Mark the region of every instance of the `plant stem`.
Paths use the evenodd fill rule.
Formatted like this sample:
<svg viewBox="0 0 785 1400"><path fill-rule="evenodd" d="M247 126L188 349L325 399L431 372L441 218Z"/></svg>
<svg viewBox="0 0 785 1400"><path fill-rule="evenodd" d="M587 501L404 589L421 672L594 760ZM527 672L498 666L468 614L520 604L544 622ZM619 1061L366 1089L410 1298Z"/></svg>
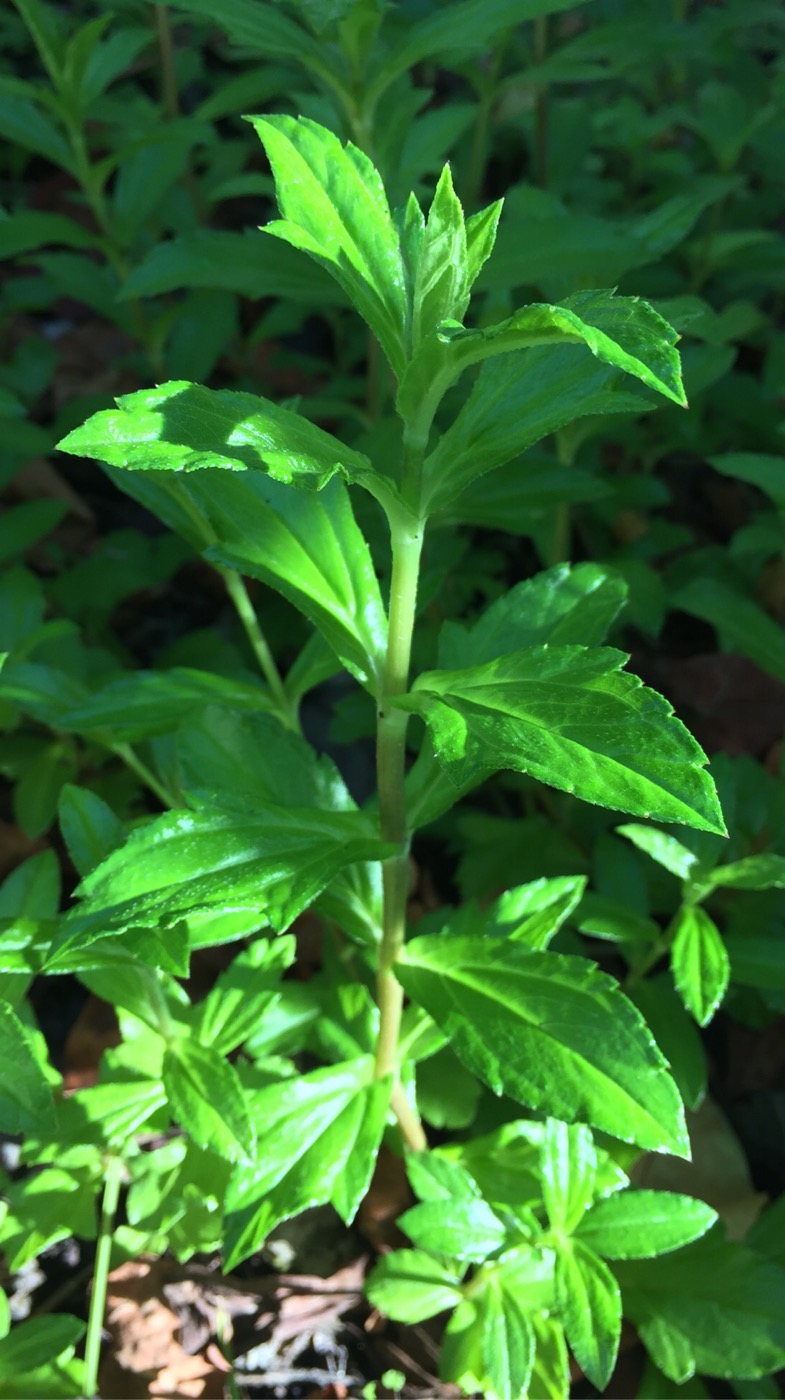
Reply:
<svg viewBox="0 0 785 1400"><path fill-rule="evenodd" d="M383 862L383 928L377 977L380 1024L376 1060L376 1076L397 1075L397 1051L403 1003L403 989L392 971L404 942L409 868L404 783L408 715L390 704L390 697L403 694L407 688L424 523L414 517L402 515L391 520L392 565L387 656L379 704L377 732L377 771L382 839L397 844L399 852ZM394 1092L393 1105L405 1140L414 1151L423 1151L426 1145L420 1122L400 1092Z"/></svg>
<svg viewBox="0 0 785 1400"><path fill-rule="evenodd" d="M123 1164L119 1158L111 1158L107 1164L96 1254L85 1350L85 1396L90 1400L98 1395L98 1372L109 1269L114 1226L123 1174Z"/></svg>
<svg viewBox="0 0 785 1400"><path fill-rule="evenodd" d="M287 728L297 730L299 726L292 710L292 705L269 647L263 633L243 579L234 569L220 569L228 592L271 692L280 711L280 718Z"/></svg>
<svg viewBox="0 0 785 1400"><path fill-rule="evenodd" d="M109 746L111 751L125 763L158 798L164 807L171 808L177 805L172 795L147 766L138 756L129 744L120 743Z"/></svg>
<svg viewBox="0 0 785 1400"><path fill-rule="evenodd" d="M543 190L548 186L548 156L547 147L548 125L548 85L538 83L536 87L535 106L535 156L536 182ZM547 56L548 34L548 16L544 14L534 18L534 52L535 62L538 66L543 63Z"/></svg>
<svg viewBox="0 0 785 1400"><path fill-rule="evenodd" d="M155 22L159 52L162 103L168 116L173 118L179 116L180 108L174 60L171 25L167 5L157 2L154 6Z"/></svg>

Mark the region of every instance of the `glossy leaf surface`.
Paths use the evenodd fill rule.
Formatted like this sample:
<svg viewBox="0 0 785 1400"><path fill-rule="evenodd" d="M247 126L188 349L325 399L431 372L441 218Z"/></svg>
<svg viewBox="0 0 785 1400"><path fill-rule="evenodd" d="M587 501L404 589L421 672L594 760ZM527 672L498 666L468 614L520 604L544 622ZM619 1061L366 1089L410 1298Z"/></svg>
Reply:
<svg viewBox="0 0 785 1400"><path fill-rule="evenodd" d="M605 1388L615 1367L621 1329L621 1298L617 1282L606 1264L579 1239L565 1241L558 1249L556 1265L556 1291L557 1305L570 1347L586 1376L601 1390Z"/></svg>
<svg viewBox="0 0 785 1400"><path fill-rule="evenodd" d="M685 905L679 912L673 924L673 941L671 947L671 968L677 990L685 1006L702 1027L712 1019L726 992L730 975L729 956L718 928L706 911L700 905Z"/></svg>
<svg viewBox="0 0 785 1400"><path fill-rule="evenodd" d="M248 1159L255 1150L256 1135L236 1070L211 1047L205 1046L193 1039L181 1039L166 1049L163 1061L163 1082L170 1105L181 1126L199 1147L211 1149L231 1160Z"/></svg>
<svg viewBox="0 0 785 1400"><path fill-rule="evenodd" d="M373 1306L378 1307L385 1315L401 1322L414 1323L422 1321L457 1304L461 1300L460 1276L451 1268L421 1251L413 1250L397 1250L380 1257L367 1281L367 1294Z"/></svg>
<svg viewBox="0 0 785 1400"><path fill-rule="evenodd" d="M608 1259L633 1259L648 1258L667 1253L691 1243L705 1233L717 1220L716 1212L702 1200L670 1191L626 1190L597 1201L576 1227L575 1235L597 1253Z"/></svg>
<svg viewBox="0 0 785 1400"><path fill-rule="evenodd" d="M713 783L703 769L707 759L691 735L675 717L667 701L620 668L626 657L614 650L547 645L505 656L495 661L460 671L433 671L419 676L411 693L394 701L402 708L421 714L431 729L436 756L459 786L476 781L500 769L511 768L590 802L721 833L725 832Z"/></svg>
<svg viewBox="0 0 785 1400"><path fill-rule="evenodd" d="M465 1064L498 1094L504 1092L531 1108L543 1108L567 1122L584 1120L626 1141L684 1155L688 1148L680 1100L663 1060L640 1017L613 980L581 959L533 951L501 938L422 936L407 943L395 971L410 996L428 1011Z"/></svg>

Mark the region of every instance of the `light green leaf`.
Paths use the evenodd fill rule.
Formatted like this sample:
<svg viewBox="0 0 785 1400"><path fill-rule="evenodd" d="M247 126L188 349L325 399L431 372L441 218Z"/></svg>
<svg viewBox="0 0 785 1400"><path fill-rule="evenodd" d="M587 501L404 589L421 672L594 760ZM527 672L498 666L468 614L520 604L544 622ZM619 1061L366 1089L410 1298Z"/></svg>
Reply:
<svg viewBox="0 0 785 1400"><path fill-rule="evenodd" d="M556 1291L557 1305L570 1347L585 1374L601 1392L606 1387L615 1367L621 1330L621 1296L617 1282L607 1265L578 1239L562 1242L557 1252L556 1269Z"/></svg>
<svg viewBox="0 0 785 1400"><path fill-rule="evenodd" d="M517 585L490 605L470 627L447 620L440 630L438 659L440 667L450 670L486 663L506 654L543 644L593 646L603 641L608 628L624 604L627 592L625 581L597 565L586 563L573 566L561 564Z"/></svg>
<svg viewBox="0 0 785 1400"><path fill-rule="evenodd" d="M397 1250L379 1257L366 1283L366 1292L370 1302L386 1316L405 1323L417 1323L455 1306L461 1300L460 1277L453 1269L421 1251L409 1250Z"/></svg>
<svg viewBox="0 0 785 1400"><path fill-rule="evenodd" d="M593 1196L597 1169L597 1157L591 1132L581 1125L570 1125L550 1118L546 1125L540 1151L540 1168L543 1196L551 1228L569 1235L577 1227Z"/></svg>
<svg viewBox="0 0 785 1400"><path fill-rule="evenodd" d="M480 1263L503 1246L507 1232L504 1224L485 1201L477 1199L453 1199L425 1201L411 1208L398 1218L398 1225L417 1247L462 1262Z"/></svg>
<svg viewBox="0 0 785 1400"><path fill-rule="evenodd" d="M54 1316L44 1316L29 1318L13 1328L0 1342L0 1375L8 1379L18 1378L41 1367L42 1356L55 1361L71 1351L84 1334L87 1325L80 1319L66 1314Z"/></svg>
<svg viewBox="0 0 785 1400"><path fill-rule="evenodd" d="M532 1320L536 1342L536 1353L529 1391L530 1400L563 1400L570 1392L570 1363L563 1328L559 1320L545 1313L535 1314Z"/></svg>
<svg viewBox="0 0 785 1400"><path fill-rule="evenodd" d="M418 676L411 694L394 699L398 707L421 714L429 725L437 758L457 785L465 788L501 768L522 772L585 800L660 820L678 822L725 834L712 779L703 771L706 756L663 698L621 669L625 654L607 648L588 650L573 646L549 647L545 645L459 671L429 671Z"/></svg>
<svg viewBox="0 0 785 1400"><path fill-rule="evenodd" d="M152 389L139 391L117 398L117 409L97 413L57 444L60 450L80 456L92 456L113 466L135 470L195 471L213 467L231 471L266 470L274 480L319 488L338 471L361 476L370 469L367 459L298 414L254 395L228 390L213 391L184 381L173 381Z"/></svg>
<svg viewBox="0 0 785 1400"><path fill-rule="evenodd" d="M206 998L199 1004L197 1014L197 1033L200 1043L221 1055L228 1054L253 1034L266 1011L278 997L278 987L283 971L293 963L296 949L294 937L285 936L275 942L257 941L234 959L230 967L220 975Z"/></svg>
<svg viewBox="0 0 785 1400"><path fill-rule="evenodd" d="M305 251L337 280L379 341L396 376L401 376L406 362L409 328L405 273L399 242L381 179L369 158L350 142L344 147L334 134L309 119L279 116L249 118L263 143L275 177L278 202L284 219L268 224L263 230Z"/></svg>
<svg viewBox="0 0 785 1400"><path fill-rule="evenodd" d="M502 1397L527 1395L535 1355L535 1339L530 1316L514 1290L504 1287L503 1275L490 1274L486 1288L481 1297L482 1325L482 1354L486 1376L492 1388L485 1393Z"/></svg>
<svg viewBox="0 0 785 1400"><path fill-rule="evenodd" d="M730 976L730 960L720 932L706 911L700 905L685 905L680 909L671 926L673 937L670 956L670 962L676 988L686 1008L701 1026L707 1025L725 996Z"/></svg>
<svg viewBox="0 0 785 1400"><path fill-rule="evenodd" d="M717 1220L717 1213L703 1201L670 1191L626 1190L599 1200L577 1225L575 1235L598 1254L610 1259L640 1259L665 1254L691 1243L705 1233Z"/></svg>
<svg viewBox="0 0 785 1400"><path fill-rule="evenodd" d="M707 874L705 880L712 888L721 887L758 890L785 887L785 856L774 853L762 853L742 858L734 862L719 866Z"/></svg>
<svg viewBox="0 0 785 1400"><path fill-rule="evenodd" d="M502 934L533 949L545 949L553 937L578 904L585 889L586 876L561 876L550 879L543 878L504 892L484 913L479 922L485 934Z"/></svg>
<svg viewBox="0 0 785 1400"><path fill-rule="evenodd" d="M343 866L358 860L382 858L390 849L381 843L361 813L324 813L317 810L268 806L255 813L169 812L134 831L126 842L83 880L79 888L84 902L65 918L58 948L138 926L164 929L190 914L206 911L255 912L280 932L290 925Z"/></svg>
<svg viewBox="0 0 785 1400"><path fill-rule="evenodd" d="M0 1104L5 1132L46 1132L54 1127L54 1116L51 1090L35 1051L31 1033L7 1002L0 1000Z"/></svg>
<svg viewBox="0 0 785 1400"><path fill-rule="evenodd" d="M248 1159L253 1155L256 1144L256 1133L236 1070L212 1047L205 1046L192 1039L180 1039L166 1047L163 1062L163 1084L173 1113L182 1127L199 1147L211 1149L229 1160Z"/></svg>
<svg viewBox="0 0 785 1400"><path fill-rule="evenodd" d="M657 829L633 824L626 824L616 828L617 833L623 836L682 881L688 881L699 862L697 856L674 837Z"/></svg>
<svg viewBox="0 0 785 1400"><path fill-rule="evenodd" d="M412 319L412 345L415 352L423 341L436 332L442 321L452 318L461 319L468 305L470 289L466 233L462 208L453 188L450 167L446 164L439 179L426 223L419 240L413 278Z"/></svg>
<svg viewBox="0 0 785 1400"><path fill-rule="evenodd" d="M411 997L427 1011L447 1037L460 1059L498 1094L504 1092L531 1108L540 1108L568 1122L584 1120L625 1141L686 1155L689 1150L680 1100L662 1058L637 1011L620 992L615 981L582 959L534 951L503 938L425 935L408 942L396 966L396 974Z"/></svg>
<svg viewBox="0 0 785 1400"><path fill-rule="evenodd" d="M708 1237L673 1254L646 1261L616 1264L614 1270L622 1289L625 1315L632 1321L655 1362L668 1377L680 1385L697 1372L710 1376L756 1378L781 1369L785 1363L785 1270L740 1245L723 1241L719 1231L713 1231Z"/></svg>
<svg viewBox="0 0 785 1400"><path fill-rule="evenodd" d="M350 1224L368 1187L388 1111L390 1080L373 1079L373 1058L365 1057L278 1083L249 1094L252 1116L265 1151L260 1161L235 1169L226 1196L226 1267L231 1268L258 1249L276 1224L316 1205L331 1202L343 1220Z"/></svg>

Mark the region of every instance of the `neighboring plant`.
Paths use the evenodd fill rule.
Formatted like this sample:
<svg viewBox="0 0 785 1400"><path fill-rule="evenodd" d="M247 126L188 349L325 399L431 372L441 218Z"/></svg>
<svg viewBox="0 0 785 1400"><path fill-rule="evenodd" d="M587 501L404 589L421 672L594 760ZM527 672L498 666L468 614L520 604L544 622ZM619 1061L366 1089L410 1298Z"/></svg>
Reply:
<svg viewBox="0 0 785 1400"><path fill-rule="evenodd" d="M55 666L9 660L1 683L3 698L58 728L112 747L146 745L132 761L171 812L127 823L86 787L65 786L60 803L61 832L81 880L76 906L58 918L57 870L48 853L22 865L2 890L4 1101L39 1172L10 1185L0 1240L16 1269L65 1233L99 1241L84 1364L72 1360L81 1325L72 1319L35 1319L0 1343L0 1394L23 1377L24 1393L96 1394L101 1321L111 1249L221 1250L228 1268L256 1253L278 1222L326 1201L349 1223L367 1190L383 1134L405 1151L420 1204L401 1221L416 1247L380 1263L369 1285L376 1304L407 1321L453 1307L441 1365L444 1378L503 1397L568 1394L567 1344L593 1383L603 1387L614 1368L623 1310L636 1325L657 1366L677 1384L698 1370L730 1377L763 1377L785 1361L781 1263L706 1234L716 1215L699 1201L630 1188L626 1169L642 1150L689 1155L682 1099L662 1053L635 1004L585 955L550 948L585 892L583 874L517 883L491 902L438 910L414 932L407 929L411 839L499 769L627 814L723 836L724 822L703 753L663 699L624 670L625 654L601 644L626 597L622 579L596 564L559 565L511 588L470 623L417 621L421 558L457 513L470 521L487 473L513 468L525 483L527 447L587 416L650 408L654 392L683 405L675 332L646 302L600 290L524 307L494 325L464 326L472 285L493 249L500 203L466 219L445 167L426 220L414 196L394 215L370 158L311 120L252 118L272 165L282 217L266 231L306 252L337 281L382 347L396 406L372 457L293 411L249 394L176 382L127 395L66 437L63 450L108 462L115 478L229 578L265 683L182 669L66 684ZM99 1084L63 1099L23 1000L32 975L68 972L117 1008L124 1042L104 1055ZM337 671L350 674L376 716L377 792L360 809L331 759L317 755L300 730L301 699ZM496 1133L431 1153L421 1118L429 1099L428 1068L439 1056L475 1104L486 1088L499 1097ZM282 677L239 577L244 574L273 588L310 623L311 636ZM194 948L251 938L203 1002L192 1004L180 985ZM280 980L296 954L290 926L311 906L325 923L323 967L307 984ZM688 983L701 1020L723 989ZM639 826L648 850L677 850L676 838ZM127 1227L113 1228L122 1184L127 1182ZM38 1369L44 1339L55 1366ZM302 1072L304 1050L323 1066ZM354 510L373 533L373 555ZM171 1122L185 1133L160 1142Z"/></svg>

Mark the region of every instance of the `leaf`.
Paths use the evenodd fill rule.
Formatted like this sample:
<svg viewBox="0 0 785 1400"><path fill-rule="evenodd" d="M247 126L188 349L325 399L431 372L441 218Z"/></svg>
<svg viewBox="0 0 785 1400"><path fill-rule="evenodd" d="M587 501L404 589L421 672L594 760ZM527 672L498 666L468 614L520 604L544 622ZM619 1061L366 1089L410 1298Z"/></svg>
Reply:
<svg viewBox="0 0 785 1400"><path fill-rule="evenodd" d="M0 1103L5 1131L10 1133L51 1131L54 1126L54 1116L51 1090L34 1048L31 1032L22 1022L8 1003L0 1000Z"/></svg>
<svg viewBox="0 0 785 1400"><path fill-rule="evenodd" d="M59 727L83 734L109 732L113 742L133 742L150 736L174 732L190 710L200 710L212 701L220 701L235 708L253 712L268 709L273 702L262 684L250 684L210 672L187 668L173 668L165 672L139 671L112 681L77 705L67 708L60 718Z"/></svg>
<svg viewBox="0 0 785 1400"><path fill-rule="evenodd" d="M557 1251L556 1268L556 1296L558 1309L571 1350L585 1374L600 1391L604 1390L615 1368L621 1329L621 1298L618 1285L607 1265L578 1239L563 1242Z"/></svg>
<svg viewBox="0 0 785 1400"><path fill-rule="evenodd" d="M274 1084L248 1095L252 1116L265 1151L262 1160L236 1169L229 1183L226 1199L226 1267L230 1269L259 1249L275 1225L313 1206L331 1202L345 1223L350 1224L368 1187L388 1112L390 1080L373 1079L373 1058L365 1057Z"/></svg>
<svg viewBox="0 0 785 1400"><path fill-rule="evenodd" d="M740 1245L723 1241L717 1229L702 1240L675 1253L652 1260L617 1264L614 1269L622 1290L625 1314L634 1323L654 1361L669 1378L680 1385L697 1372L710 1376L756 1378L781 1369L785 1361L785 1269L761 1258Z"/></svg>
<svg viewBox="0 0 785 1400"><path fill-rule="evenodd" d="M97 413L60 441L58 449L79 456L92 456L113 466L135 470L193 471L214 467L230 471L266 470L275 481L321 487L339 470L364 474L369 468L368 460L298 414L250 394L226 390L213 391L184 381L173 381L149 390L142 390L117 398L117 409Z"/></svg>
<svg viewBox="0 0 785 1400"><path fill-rule="evenodd" d="M697 856L674 837L657 829L631 824L616 827L617 832L682 881L688 881L699 862Z"/></svg>
<svg viewBox="0 0 785 1400"><path fill-rule="evenodd" d="M755 602L718 578L705 576L693 578L671 594L671 606L698 617L714 626L718 632L723 650L737 652L751 660L763 670L781 681L785 681L785 639L781 626Z"/></svg>
<svg viewBox="0 0 785 1400"><path fill-rule="evenodd" d="M439 636L438 666L451 670L486 663L506 654L542 644L591 646L600 643L625 601L627 589L622 579L591 563L575 565L561 564L517 585L490 605L471 627L448 621L443 624Z"/></svg>
<svg viewBox="0 0 785 1400"><path fill-rule="evenodd" d="M427 934L408 942L394 970L410 996L432 1016L461 1060L498 1094L507 1093L520 1102L568 1121L585 1120L623 1140L685 1156L689 1151L679 1097L641 1017L612 979L582 959L535 951L500 937L447 937Z"/></svg>
<svg viewBox="0 0 785 1400"><path fill-rule="evenodd" d="M769 496L774 503L780 510L785 509L785 457L768 454L756 453L727 453L707 458L711 466L723 474L753 485ZM0 240L4 226L0 224Z"/></svg>
<svg viewBox="0 0 785 1400"><path fill-rule="evenodd" d="M98 936L140 926L164 929L190 914L213 910L257 913L280 932L290 925L343 866L357 860L382 858L391 849L380 842L360 812L324 813L317 810L268 806L253 814L215 811L167 813L138 829L79 885L84 902L65 918L57 948L67 947L75 940L88 943Z"/></svg>
<svg viewBox="0 0 785 1400"><path fill-rule="evenodd" d="M59 818L61 830L69 855L80 876L85 876L112 852L122 839L123 831L122 823L109 806L99 797L89 790L67 783L61 790L59 802Z"/></svg>
<svg viewBox="0 0 785 1400"><path fill-rule="evenodd" d="M691 1243L705 1233L717 1220L717 1213L703 1201L669 1191L626 1190L597 1201L577 1225L575 1235L596 1253L610 1259L641 1259L669 1253Z"/></svg>
<svg viewBox="0 0 785 1400"><path fill-rule="evenodd" d="M670 962L676 988L686 1008L701 1026L708 1024L725 996L730 976L730 960L720 932L706 911L700 905L685 905L680 909L671 926L673 938L670 954Z"/></svg>
<svg viewBox="0 0 785 1400"><path fill-rule="evenodd" d="M0 258L6 259L50 245L67 246L82 248L95 246L96 238L80 225L62 215L31 210L0 218ZM38 507L46 505L50 508L57 502L37 502Z"/></svg>
<svg viewBox="0 0 785 1400"><path fill-rule="evenodd" d="M527 1395L533 1365L535 1350L535 1339L530 1316L513 1289L503 1287L503 1276L491 1274L481 1300L482 1326L482 1354L486 1375L493 1388L491 1393L502 1397Z"/></svg>
<svg viewBox="0 0 785 1400"><path fill-rule="evenodd" d="M412 318L412 345L415 352L423 340L436 333L441 322L446 319L462 317L468 307L470 288L466 231L462 207L454 191L449 165L445 165L439 179L426 223L419 238L413 273Z"/></svg>
<svg viewBox="0 0 785 1400"><path fill-rule="evenodd" d="M278 998L278 988L283 971L293 963L295 956L295 939L287 935L274 942L260 940L234 958L230 967L220 975L212 989L198 1007L197 1034L200 1043L221 1055L228 1054L252 1035L267 1009Z"/></svg>
<svg viewBox="0 0 785 1400"><path fill-rule="evenodd" d="M417 1247L465 1263L471 1262L480 1263L503 1246L507 1233L506 1227L487 1203L480 1199L422 1201L398 1218L398 1225Z"/></svg>
<svg viewBox="0 0 785 1400"><path fill-rule="evenodd" d="M377 338L397 378L401 376L406 362L410 315L405 288L405 273L400 247L381 178L369 158L350 142L344 147L333 133L306 118L278 117L249 118L264 145L275 178L278 202L283 219L267 225L264 230L306 252L336 279Z"/></svg>
<svg viewBox="0 0 785 1400"><path fill-rule="evenodd" d="M481 923L484 934L503 934L534 949L545 949L555 934L578 904L585 889L586 876L564 876L533 881L504 892L482 916ZM473 907L471 902L463 905L463 909ZM467 922L467 931L472 932L471 923Z"/></svg>
<svg viewBox="0 0 785 1400"><path fill-rule="evenodd" d="M460 1277L452 1268L421 1251L411 1250L396 1250L378 1258L366 1282L366 1291L369 1301L387 1317L409 1324L423 1321L456 1305L461 1300Z"/></svg>
<svg viewBox="0 0 785 1400"><path fill-rule="evenodd" d="M687 1013L672 987L664 977L639 981L629 989L629 996L641 1013L670 1067L672 1076L687 1107L696 1111L705 1097L708 1071L704 1046L694 1022Z"/></svg>
<svg viewBox="0 0 785 1400"><path fill-rule="evenodd" d="M203 502L217 541L205 554L210 560L263 580L287 597L313 623L346 667L364 684L373 687L381 676L386 650L387 622L370 551L356 522L346 488L335 480L316 495L296 494L263 477L249 481L228 479L228 489L215 480L197 483L196 501Z"/></svg>
<svg viewBox="0 0 785 1400"><path fill-rule="evenodd" d="M706 756L663 698L620 669L625 654L607 648L588 650L573 646L551 647L544 645L459 671L432 671L419 675L410 694L394 698L396 706L422 715L431 730L436 757L456 784L464 789L501 768L522 772L586 800L659 820L686 823L703 830L725 833L712 779L703 771Z"/></svg>
<svg viewBox="0 0 785 1400"><path fill-rule="evenodd" d="M272 55L294 59L308 66L321 56L321 48L308 31L283 12L277 4L258 0L223 0L220 15L221 28L235 43L252 52L262 54L266 63ZM178 9L204 17L212 24L217 16L211 0L176 0Z"/></svg>
<svg viewBox="0 0 785 1400"><path fill-rule="evenodd" d="M758 890L785 887L785 856L774 853L762 853L742 858L737 861L718 866L706 875L705 880L712 888L723 887Z"/></svg>
<svg viewBox="0 0 785 1400"><path fill-rule="evenodd" d="M317 265L306 262L296 250L283 243L262 244L254 230L242 233L215 229L197 228L153 246L131 272L119 294L121 300L159 295L186 288L218 289L253 299L277 296L285 302L322 307L347 304L343 290Z"/></svg>
<svg viewBox="0 0 785 1400"><path fill-rule="evenodd" d="M229 1160L248 1159L253 1154L256 1144L256 1134L236 1070L212 1047L205 1046L192 1039L180 1039L166 1047L163 1062L163 1082L170 1105L181 1126L199 1147L211 1149Z"/></svg>
<svg viewBox="0 0 785 1400"><path fill-rule="evenodd" d="M73 155L67 142L58 127L32 102L24 98L0 93L0 134L13 144L34 152L71 174L75 174Z"/></svg>
<svg viewBox="0 0 785 1400"><path fill-rule="evenodd" d="M38 1369L41 1365L42 1356L55 1360L74 1348L86 1331L86 1325L82 1320L66 1314L29 1318L13 1328L9 1334L0 1340L0 1372L10 1379Z"/></svg>
<svg viewBox="0 0 785 1400"><path fill-rule="evenodd" d="M597 1164L597 1157L590 1131L581 1125L570 1125L550 1118L546 1124L540 1151L540 1171L543 1197L551 1228L569 1235L576 1229L594 1193Z"/></svg>

